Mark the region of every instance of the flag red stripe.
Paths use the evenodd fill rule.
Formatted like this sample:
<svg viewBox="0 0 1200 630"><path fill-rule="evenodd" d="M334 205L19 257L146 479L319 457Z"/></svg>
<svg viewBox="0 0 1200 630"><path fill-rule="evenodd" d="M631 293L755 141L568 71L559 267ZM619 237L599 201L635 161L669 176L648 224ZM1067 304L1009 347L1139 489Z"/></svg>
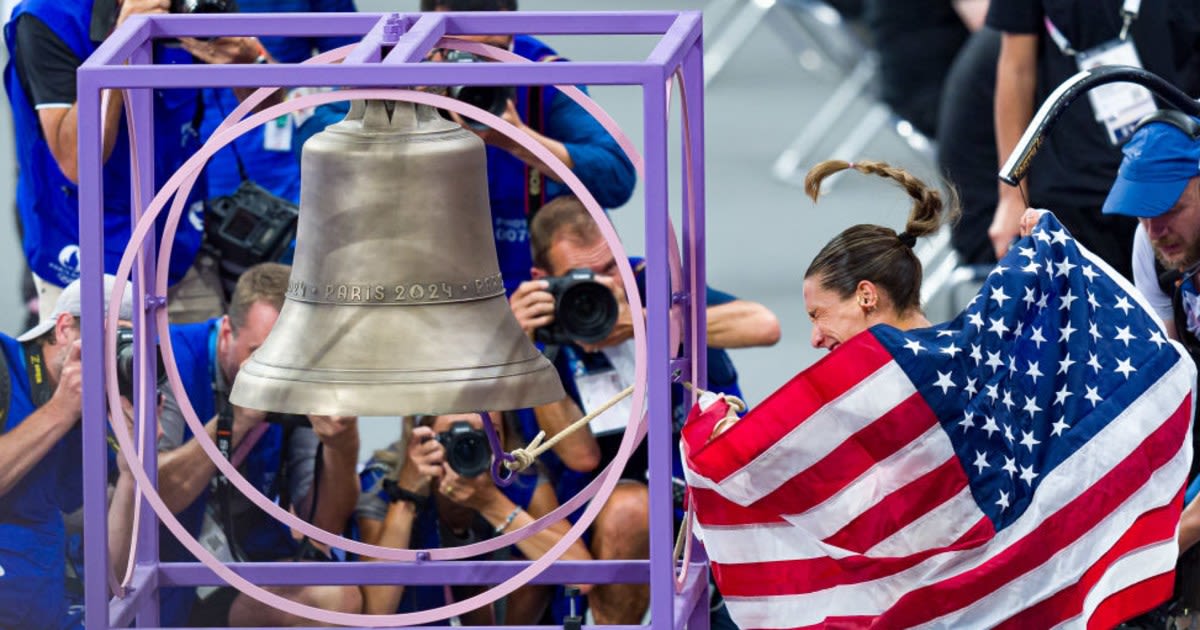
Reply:
<svg viewBox="0 0 1200 630"><path fill-rule="evenodd" d="M691 490L691 499L696 504L695 516L702 526L732 526L765 524L786 522L770 504L760 501L750 506L742 506L726 499L715 491L694 486Z"/></svg>
<svg viewBox="0 0 1200 630"><path fill-rule="evenodd" d="M723 595L727 597L779 596L815 592L846 584L853 584L886 577L910 568L935 554L978 546L994 536L994 529L990 520L985 517L951 545L904 557L882 558L855 556L839 559L827 557L799 560L737 564L710 563Z"/></svg>
<svg viewBox="0 0 1200 630"><path fill-rule="evenodd" d="M1178 523L1183 498L1181 492L1173 502L1141 515L1113 546L1074 583L1048 598L1015 615L996 627L996 630L1018 630L1022 628L1048 628L1081 613L1086 596L1104 576L1111 565L1129 553L1145 547L1148 541L1159 541L1173 537Z"/></svg>
<svg viewBox="0 0 1200 630"><path fill-rule="evenodd" d="M857 630L870 627L875 618L870 616L848 616L844 617L839 617L835 623L826 622L802 627L797 627L790 630Z"/></svg>
<svg viewBox="0 0 1200 630"><path fill-rule="evenodd" d="M1100 604L1088 621L1087 628L1104 629L1113 628L1120 623L1152 609L1160 603L1167 600L1172 594L1174 589L1175 573L1171 571L1142 581L1114 594Z"/></svg>
<svg viewBox="0 0 1200 630"><path fill-rule="evenodd" d="M781 387L754 409L753 422L740 422L711 442L700 432L685 433L692 469L712 481L721 481L780 440L822 407L851 390L864 379L891 361L891 356L871 333L865 332L856 336Z"/></svg>
<svg viewBox="0 0 1200 630"><path fill-rule="evenodd" d="M1176 457L1191 418L1189 396L1176 411L1129 456L1074 500L1041 522L1033 532L995 555L975 569L939 582L910 590L879 617L868 618L874 623L889 627L910 627L936 619L986 597L1002 586L1042 564L1054 553L1092 529L1147 481L1154 470ZM841 627L845 623L857 628L864 617L856 615L843 617L831 616L815 627ZM1106 602L1104 615L1098 610L1092 619L1113 619L1128 612L1123 604ZM1168 504L1174 507L1178 521L1178 501ZM728 588L724 582L717 582L723 593ZM1144 539L1142 546L1156 542ZM1175 536L1173 527L1167 536ZM1149 592L1157 597L1157 589Z"/></svg>
<svg viewBox="0 0 1200 630"><path fill-rule="evenodd" d="M1052 554L1065 547L1103 521L1149 479L1152 473L1177 455L1191 418L1191 398L1185 398L1183 404L1127 457L1080 495L1053 514L1049 515L1028 535L991 557L988 562L975 569L940 582L911 590L879 618L891 626L912 626L932 620L982 598L1043 563Z"/></svg>
<svg viewBox="0 0 1200 630"><path fill-rule="evenodd" d="M937 425L937 418L919 394L914 394L881 417L842 442L818 462L796 475L771 493L756 501L754 505L769 506L770 514L802 514L832 497L879 462L889 457ZM764 513L753 506L743 507L722 497L713 490L694 488L693 493L704 510L696 510L702 524L729 526L763 522ZM766 522L779 522L777 515ZM965 475L960 468L960 477L965 481Z"/></svg>
<svg viewBox="0 0 1200 630"><path fill-rule="evenodd" d="M957 457L951 457L945 463L892 493L882 500L862 512L838 532L827 538L826 542L840 548L860 553L864 553L882 541L899 531L930 510L948 501L968 486L968 479ZM947 541L930 541L930 546L943 546Z"/></svg>

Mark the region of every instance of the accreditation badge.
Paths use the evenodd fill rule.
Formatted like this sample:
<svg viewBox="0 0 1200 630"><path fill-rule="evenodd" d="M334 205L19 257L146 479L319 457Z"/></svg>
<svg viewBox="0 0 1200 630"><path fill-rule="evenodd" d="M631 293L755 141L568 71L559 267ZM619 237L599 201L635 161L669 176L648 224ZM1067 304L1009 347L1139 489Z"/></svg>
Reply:
<svg viewBox="0 0 1200 630"><path fill-rule="evenodd" d="M1087 92L1097 121L1105 125L1110 141L1114 145L1119 145L1127 140L1140 120L1158 109L1150 90L1140 85L1124 82L1117 82L1097 87ZM1077 53L1076 58L1080 70L1087 70L1106 65L1120 65L1141 68L1140 58L1131 40L1114 39L1093 48Z"/></svg>

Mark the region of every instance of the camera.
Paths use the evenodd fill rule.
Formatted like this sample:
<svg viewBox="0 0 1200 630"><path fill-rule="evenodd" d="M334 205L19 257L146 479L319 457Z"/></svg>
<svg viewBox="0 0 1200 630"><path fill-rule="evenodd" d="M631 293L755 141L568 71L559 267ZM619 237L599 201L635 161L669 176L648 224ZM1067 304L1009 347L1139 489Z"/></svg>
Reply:
<svg viewBox="0 0 1200 630"><path fill-rule="evenodd" d="M267 423L281 426L286 430L301 428L312 428L311 420L305 415L293 414L286 414L278 412L269 412L264 420Z"/></svg>
<svg viewBox="0 0 1200 630"><path fill-rule="evenodd" d="M451 86L446 90L449 96L463 102L480 108L497 116L501 116L506 112L508 100L514 97L515 89L510 86ZM456 50L445 50L444 55L444 61L455 63L469 63L486 61L473 53ZM487 125L474 121L468 121L469 126L479 129L488 129ZM445 117L449 118L446 112L442 112Z"/></svg>
<svg viewBox="0 0 1200 630"><path fill-rule="evenodd" d="M548 290L555 298L554 322L535 331L535 340L548 345L561 345L569 343L595 343L607 338L612 331L617 321L619 306L611 290L595 280L594 273L588 269L574 269L562 276L545 278L549 284Z"/></svg>
<svg viewBox="0 0 1200 630"><path fill-rule="evenodd" d="M447 464L462 477L475 477L487 471L491 464L492 454L486 433L482 430L473 428L470 423L464 420L452 422L450 430L437 434L436 438L445 448Z"/></svg>
<svg viewBox="0 0 1200 630"><path fill-rule="evenodd" d="M171 13L180 14L199 14L230 13L237 12L237 6L235 0L171 0L169 9Z"/></svg>
<svg viewBox="0 0 1200 630"><path fill-rule="evenodd" d="M128 400L133 401L134 378L134 338L133 329L123 327L117 329L116 342L116 357L118 388L121 395ZM161 353L156 346L157 382L158 386L164 385L167 381L165 369Z"/></svg>
<svg viewBox="0 0 1200 630"><path fill-rule="evenodd" d="M295 238L299 210L296 205L273 194L251 181L245 179L232 195L218 197L211 200L207 211L210 215L205 222L204 249L218 261L221 278L227 296L231 295L238 277L249 267L259 263L279 261Z"/></svg>

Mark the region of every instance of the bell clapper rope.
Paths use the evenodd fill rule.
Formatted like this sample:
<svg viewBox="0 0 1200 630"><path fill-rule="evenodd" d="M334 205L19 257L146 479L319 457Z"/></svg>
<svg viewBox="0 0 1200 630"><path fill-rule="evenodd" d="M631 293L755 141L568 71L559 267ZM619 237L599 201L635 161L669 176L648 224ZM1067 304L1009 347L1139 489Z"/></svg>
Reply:
<svg viewBox="0 0 1200 630"><path fill-rule="evenodd" d="M591 413L585 415L551 438L543 443L546 434L541 430L526 447L513 450L510 454L513 459L504 461L503 465L511 471L518 472L525 470L532 465L538 456L550 449L556 444L570 434L579 429L633 393L634 386L630 385Z"/></svg>
<svg viewBox="0 0 1200 630"><path fill-rule="evenodd" d="M513 458L503 460L503 466L511 471L520 472L533 465L535 459L570 434L578 430L634 392L634 386L630 385L598 408L582 417L550 439L543 442L546 434L541 430L526 447L515 449L509 455ZM726 417L717 423L710 439L719 435L740 419L737 414L747 409L746 403L738 397L725 394L713 394L726 400L729 405ZM681 528L674 545L673 555L676 562L680 561L690 526ZM714 393L694 386L692 383L684 381L684 387L701 395Z"/></svg>
<svg viewBox="0 0 1200 630"><path fill-rule="evenodd" d="M630 385L595 410L585 415L548 440L545 440L545 431L540 431L526 447L516 449L509 453L512 459L505 459L503 466L511 471L520 472L532 466L537 457L549 450L568 435L578 430L634 392L634 386ZM717 423L712 437L715 437L728 428L740 418L736 414L746 410L747 404L738 397L724 394L715 394L727 400L730 407L726 417ZM696 387L689 382L683 382L685 387L701 394L712 393Z"/></svg>

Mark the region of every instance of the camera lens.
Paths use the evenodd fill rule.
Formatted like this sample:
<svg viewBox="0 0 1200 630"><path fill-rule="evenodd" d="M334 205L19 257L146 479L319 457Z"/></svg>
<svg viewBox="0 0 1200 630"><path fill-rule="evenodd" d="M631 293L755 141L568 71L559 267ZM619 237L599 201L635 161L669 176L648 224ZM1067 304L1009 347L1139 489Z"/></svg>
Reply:
<svg viewBox="0 0 1200 630"><path fill-rule="evenodd" d="M611 291L605 286L593 281L582 281L574 284L566 289L560 296L555 318L568 336L577 341L585 343L593 343L605 339L611 332L616 322L619 307Z"/></svg>
<svg viewBox="0 0 1200 630"><path fill-rule="evenodd" d="M464 433L456 436L448 457L452 466L461 475L465 477L474 477L486 471L490 463L490 449L486 441L475 433Z"/></svg>
<svg viewBox="0 0 1200 630"><path fill-rule="evenodd" d="M452 90L452 96L462 102L479 108L498 116L504 114L508 98L507 90L503 87L489 86L460 86Z"/></svg>
<svg viewBox="0 0 1200 630"><path fill-rule="evenodd" d="M192 14L223 13L233 12L233 8L228 0L175 0L171 5L171 13Z"/></svg>
<svg viewBox="0 0 1200 630"><path fill-rule="evenodd" d="M134 339L132 330L128 328L119 328L116 337L116 359L118 390L125 398L132 400L134 351L133 345Z"/></svg>

